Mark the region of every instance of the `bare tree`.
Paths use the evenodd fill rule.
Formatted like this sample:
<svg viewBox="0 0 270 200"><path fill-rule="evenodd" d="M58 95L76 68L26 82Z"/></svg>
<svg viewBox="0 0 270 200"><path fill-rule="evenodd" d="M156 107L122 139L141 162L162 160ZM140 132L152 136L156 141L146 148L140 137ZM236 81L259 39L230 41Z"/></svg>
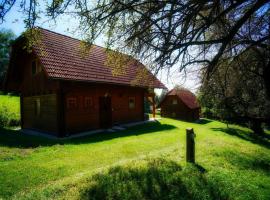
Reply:
<svg viewBox="0 0 270 200"><path fill-rule="evenodd" d="M116 46L120 49L125 49L132 55L145 62L151 62L155 73L162 69L169 69L177 63L180 64L179 70L183 70L192 65L200 65L207 69L206 78L210 76L222 62L236 57L248 48L255 46L264 49L265 52L269 52L269 26L270 4L268 0L216 0L208 1L204 0L200 1L184 0L128 0L98 0L94 3L86 0L53 0L44 11L51 19L56 19L59 15L66 14L73 14L79 17L79 29L85 36L85 40L91 44L98 37L102 35L107 37L107 47ZM23 0L21 3L28 15L26 22L27 27L33 27L37 18L37 0ZM10 9L15 4L16 0L3 0L0 6L0 18L4 19L5 15ZM268 77L270 77L270 65L268 62L263 72L264 81L267 91L268 97L270 97L270 85Z"/></svg>

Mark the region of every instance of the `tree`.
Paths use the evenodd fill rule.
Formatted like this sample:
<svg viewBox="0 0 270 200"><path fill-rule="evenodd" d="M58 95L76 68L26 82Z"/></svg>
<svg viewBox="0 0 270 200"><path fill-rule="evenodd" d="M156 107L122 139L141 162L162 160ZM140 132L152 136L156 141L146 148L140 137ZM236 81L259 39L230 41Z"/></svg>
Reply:
<svg viewBox="0 0 270 200"><path fill-rule="evenodd" d="M247 50L237 57L230 61L224 62L218 68L208 81L204 81L200 90L200 101L203 107L205 107L212 111L214 116L228 121L244 122L248 122L254 133L262 134L263 130L261 126L262 122L269 122L270 118L270 102L267 98L265 84L264 86L263 73L264 65L269 62L269 58L262 49L254 48L254 47Z"/></svg>
<svg viewBox="0 0 270 200"><path fill-rule="evenodd" d="M128 0L98 0L94 3L83 0L56 0L48 1L47 6L43 4L39 6L37 0L26 0L19 3L27 14L25 22L27 28L32 28L38 18L38 13L44 13L53 20L59 16L65 14L71 14L79 17L79 30L85 35L85 41L91 44L100 35L107 36L107 43L108 47L116 46L121 50L125 49L130 54L144 62L150 64L152 69L157 73L160 69L170 69L174 64L179 64L179 70L184 70L191 65L199 65L206 68L206 78L210 77L212 73L228 59L232 59L238 56L247 49L254 46L262 48L269 53L269 25L270 5L269 0L239 0L235 1L229 0L196 1L186 0ZM15 5L18 0L4 0L0 6L0 19L3 20L7 12ZM268 63L263 71L263 75L266 91L270 99L270 82L268 78L270 75L270 64Z"/></svg>
<svg viewBox="0 0 270 200"><path fill-rule="evenodd" d="M9 60L10 46L12 42L15 38L15 37L14 33L10 30L6 30L2 29L1 31L0 29L0 87L3 83L4 79L8 64Z"/></svg>
<svg viewBox="0 0 270 200"><path fill-rule="evenodd" d="M155 97L155 101L157 105L160 105L161 101L162 102L166 95L168 91L167 89L162 89L161 93L159 94L161 95L156 95Z"/></svg>

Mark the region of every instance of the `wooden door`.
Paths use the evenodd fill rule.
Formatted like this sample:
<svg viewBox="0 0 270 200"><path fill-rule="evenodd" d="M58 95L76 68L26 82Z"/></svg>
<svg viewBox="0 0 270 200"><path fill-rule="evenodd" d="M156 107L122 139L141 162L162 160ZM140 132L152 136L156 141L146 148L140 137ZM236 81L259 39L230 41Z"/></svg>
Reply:
<svg viewBox="0 0 270 200"><path fill-rule="evenodd" d="M100 97L99 100L99 106L100 122L100 127L103 128L110 128L112 125L112 112L111 101L111 97Z"/></svg>

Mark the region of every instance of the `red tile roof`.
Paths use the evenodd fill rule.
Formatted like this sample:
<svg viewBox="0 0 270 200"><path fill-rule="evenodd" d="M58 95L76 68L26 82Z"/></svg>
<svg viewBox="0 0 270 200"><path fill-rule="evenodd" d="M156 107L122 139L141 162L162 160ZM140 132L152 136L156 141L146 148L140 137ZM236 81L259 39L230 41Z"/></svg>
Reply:
<svg viewBox="0 0 270 200"><path fill-rule="evenodd" d="M168 92L166 96L177 96L181 99L183 103L191 109L201 108L200 107L200 105L199 105L195 95L191 92L189 90L182 88L178 88L180 89L172 89L172 90Z"/></svg>
<svg viewBox="0 0 270 200"><path fill-rule="evenodd" d="M83 56L81 49L81 41L73 38L50 31L39 27L41 35L41 41L38 45L34 46L34 51L38 56L45 70L50 78L81 81L128 85L141 87L158 88L166 88L154 75L147 70L145 66L135 59L132 58L128 63L126 69L123 74L115 76L112 72L112 68L106 66L106 63L108 54L105 48L94 45L88 53L89 54Z"/></svg>

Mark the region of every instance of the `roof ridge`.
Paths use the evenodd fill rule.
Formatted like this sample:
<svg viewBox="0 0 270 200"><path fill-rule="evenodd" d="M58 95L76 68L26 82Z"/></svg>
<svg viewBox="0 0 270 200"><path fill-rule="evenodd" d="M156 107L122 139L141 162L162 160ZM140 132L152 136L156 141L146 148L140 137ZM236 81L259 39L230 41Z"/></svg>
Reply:
<svg viewBox="0 0 270 200"><path fill-rule="evenodd" d="M181 88L174 88L171 90L180 91L189 91L190 93L190 90L184 87L179 87Z"/></svg>

